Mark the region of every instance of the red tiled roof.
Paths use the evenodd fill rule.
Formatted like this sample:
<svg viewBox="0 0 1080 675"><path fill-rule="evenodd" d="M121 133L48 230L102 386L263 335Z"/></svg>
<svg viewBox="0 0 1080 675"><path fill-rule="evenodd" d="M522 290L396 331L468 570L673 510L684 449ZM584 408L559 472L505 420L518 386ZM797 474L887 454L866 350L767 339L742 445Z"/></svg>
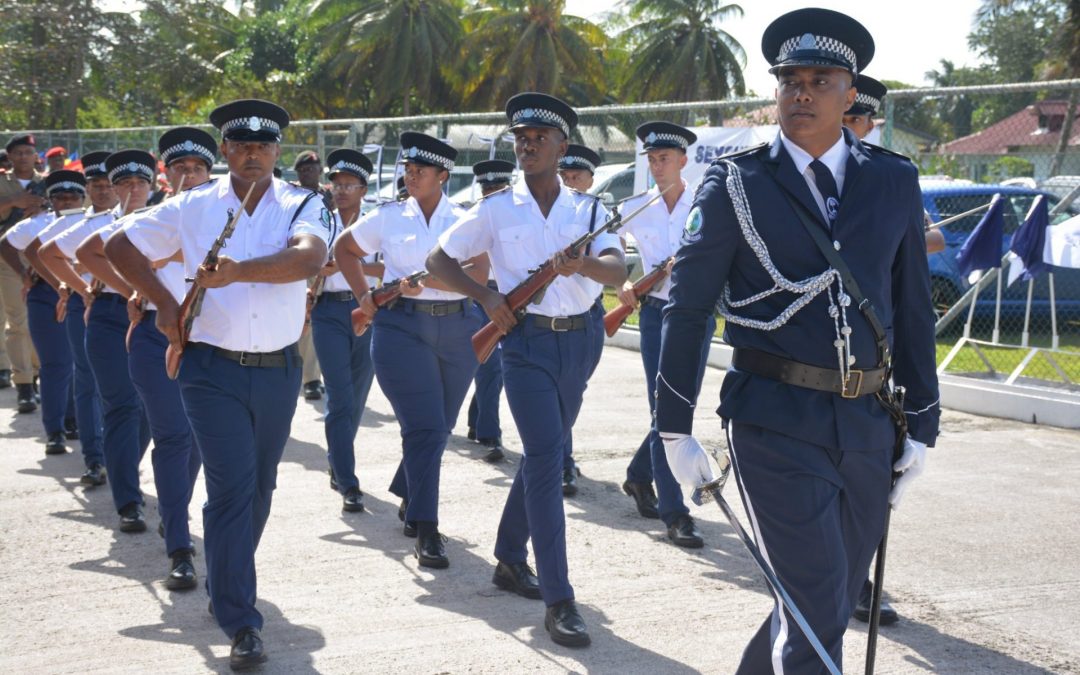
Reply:
<svg viewBox="0 0 1080 675"><path fill-rule="evenodd" d="M1006 154L1021 148L1035 148L1052 150L1060 140L1061 130L1060 121L1064 118L1067 108L1067 101L1043 101L1031 105L996 123L979 132L948 142L941 148L945 154L968 154L987 155ZM1080 146L1080 121L1074 120L1068 146ZM1040 117L1057 117L1056 130L1040 129L1039 124ZM1080 110L1076 116L1080 118Z"/></svg>

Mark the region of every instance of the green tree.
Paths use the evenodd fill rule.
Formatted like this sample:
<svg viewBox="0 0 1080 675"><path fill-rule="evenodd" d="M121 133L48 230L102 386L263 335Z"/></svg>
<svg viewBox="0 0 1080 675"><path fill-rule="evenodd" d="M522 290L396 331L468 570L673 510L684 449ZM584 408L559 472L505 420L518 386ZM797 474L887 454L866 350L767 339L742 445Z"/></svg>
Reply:
<svg viewBox="0 0 1080 675"><path fill-rule="evenodd" d="M312 36L320 46L319 57L325 69L347 92L368 95L372 113L387 114L400 102L400 114L412 114L414 100L428 107L439 102L447 90L442 70L455 53L462 35L460 17L462 7L461 0L315 0L308 11L316 23Z"/></svg>
<svg viewBox="0 0 1080 675"><path fill-rule="evenodd" d="M487 110L500 108L510 96L523 91L540 91L560 97L575 105L595 104L602 101L606 93L605 65L601 53L608 39L600 27L585 19L564 13L565 0L481 0L474 10L464 18L469 39L463 47L462 59L453 65L454 82L466 108Z"/></svg>
<svg viewBox="0 0 1080 675"><path fill-rule="evenodd" d="M620 34L629 55L627 65L622 74L620 90L624 99L630 101L686 101L721 99L745 94L745 84L742 72L746 59L743 47L729 34L720 27L723 20L743 16L741 5L725 4L720 0L625 0L623 6L628 9L630 21L635 22Z"/></svg>

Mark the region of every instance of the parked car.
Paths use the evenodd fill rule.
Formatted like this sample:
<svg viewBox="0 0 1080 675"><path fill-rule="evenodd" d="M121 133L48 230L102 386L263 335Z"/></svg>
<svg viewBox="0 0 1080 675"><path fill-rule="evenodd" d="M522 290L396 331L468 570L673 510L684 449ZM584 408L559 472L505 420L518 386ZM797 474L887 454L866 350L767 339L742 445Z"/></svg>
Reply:
<svg viewBox="0 0 1080 675"><path fill-rule="evenodd" d="M594 175L594 183L589 193L601 196L610 195L610 201L605 198L605 203L617 203L634 194L635 165L631 163L626 164L607 164L599 166Z"/></svg>
<svg viewBox="0 0 1080 675"><path fill-rule="evenodd" d="M990 202L996 193L1006 199L1004 235L1002 243L1002 256L1007 252L1013 235L1026 216L1037 196L1046 195L1051 210L1060 201L1060 197L1046 191L1016 186L985 184L963 184L949 181L923 180L921 184L924 207L934 222L959 214ZM969 280L960 274L956 258L958 251L984 215L978 212L941 228L946 244L945 250L929 256L933 300L937 313L942 314L970 288ZM1080 319L1080 270L1054 268L1057 310L1059 322ZM1027 296L1027 284L1018 282L1002 291L1002 313L1017 330L1023 318ZM1048 278L1044 275L1036 280L1033 290L1032 317L1043 323L1048 320L1050 313ZM982 291L975 312L979 317L994 316L995 298L992 292ZM1057 224L1080 212L1080 201L1054 219L1052 224Z"/></svg>

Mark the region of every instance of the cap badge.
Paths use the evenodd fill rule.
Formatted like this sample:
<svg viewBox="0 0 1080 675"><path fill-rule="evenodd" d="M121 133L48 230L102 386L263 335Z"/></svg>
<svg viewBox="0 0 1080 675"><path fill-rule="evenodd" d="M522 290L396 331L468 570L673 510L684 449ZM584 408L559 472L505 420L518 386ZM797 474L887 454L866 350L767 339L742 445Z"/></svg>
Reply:
<svg viewBox="0 0 1080 675"><path fill-rule="evenodd" d="M334 166L334 170L342 170L345 166L345 162L343 161L338 161Z"/></svg>
<svg viewBox="0 0 1080 675"><path fill-rule="evenodd" d="M137 172L139 165L135 162L133 161L128 163L127 168L128 172Z"/></svg>
<svg viewBox="0 0 1080 675"><path fill-rule="evenodd" d="M531 108L526 108L521 111L520 116L524 118L532 118L536 116L535 111Z"/></svg>
<svg viewBox="0 0 1080 675"><path fill-rule="evenodd" d="M494 172L488 172L486 175L486 180L488 181L492 181L496 178Z"/></svg>
<svg viewBox="0 0 1080 675"><path fill-rule="evenodd" d="M650 132L645 139L647 143L652 144L656 142L657 138L657 136L655 132Z"/></svg>
<svg viewBox="0 0 1080 675"><path fill-rule="evenodd" d="M817 48L816 41L814 35L810 33L806 33L801 36L797 49L802 50L813 50Z"/></svg>
<svg viewBox="0 0 1080 675"><path fill-rule="evenodd" d="M260 130L260 122L257 116L251 116L248 121L248 127L251 131L256 132Z"/></svg>
<svg viewBox="0 0 1080 675"><path fill-rule="evenodd" d="M413 146L408 149L406 153L408 157L413 158L417 157L419 151L417 147Z"/></svg>
<svg viewBox="0 0 1080 675"><path fill-rule="evenodd" d="M194 146L193 142L189 139L184 141L183 146L184 150L189 152L193 150Z"/></svg>

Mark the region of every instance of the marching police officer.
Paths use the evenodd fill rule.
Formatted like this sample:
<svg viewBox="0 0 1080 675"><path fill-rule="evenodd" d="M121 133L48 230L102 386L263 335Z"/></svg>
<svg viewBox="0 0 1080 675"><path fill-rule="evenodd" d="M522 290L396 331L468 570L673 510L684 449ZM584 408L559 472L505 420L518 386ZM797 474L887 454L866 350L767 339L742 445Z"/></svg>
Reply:
<svg viewBox="0 0 1080 675"><path fill-rule="evenodd" d="M58 292L59 297L55 310L57 319L62 320L74 362L73 397L80 444L86 470L79 482L88 488L104 485L107 479L103 442L103 419L102 406L97 384L85 346L85 306L83 298L91 282L91 275L77 273L76 266L81 267L73 258L69 258L55 246L49 246L56 237L84 219L112 211L118 205L118 197L105 169L105 161L110 153L101 150L83 155L82 162L90 207L58 218L43 229L25 249L26 257L43 273L47 270L59 281Z"/></svg>
<svg viewBox="0 0 1080 675"><path fill-rule="evenodd" d="M346 230L335 246L335 257L358 301L361 312L373 318L371 352L378 383L392 405L401 428L403 460L389 490L403 500L400 512L406 536L417 536L414 552L421 566L440 569L449 566L444 540L437 527L441 457L478 363L471 347L471 335L480 328L479 314L465 296L430 277L414 287L402 284L402 299L378 312L374 304L360 259L377 251L382 254L386 279L396 280L424 269L425 255L464 211L448 200L441 189L453 167L458 151L436 138L412 131L400 135L405 183L409 196L405 201L385 204ZM489 270L486 258L479 256L471 274L485 281Z"/></svg>
<svg viewBox="0 0 1080 675"><path fill-rule="evenodd" d="M356 474L354 444L374 375L371 353L371 330L358 337L353 331L350 314L359 306L357 300L332 258L320 272L324 279L320 293L316 295L311 312L311 330L315 353L323 366L327 397L325 432L333 487L342 494L342 510L349 512L363 511L362 494ZM344 228L358 220L373 168L371 161L362 153L354 149L343 148L334 151L328 156L329 174L337 221ZM369 286L376 286L382 276L382 264L371 255L362 260Z"/></svg>
<svg viewBox="0 0 1080 675"><path fill-rule="evenodd" d="M556 171L578 116L565 102L541 93L521 93L509 99L505 110L515 137L515 152L524 177L515 187L485 198L439 238L439 245L428 257L428 268L448 284L478 300L505 336L501 342L506 394L523 443L523 457L509 493L498 530L494 584L529 598L542 598L546 605L545 627L557 644L583 647L591 642L585 625L577 609L568 576L564 515L560 486L564 452L596 354L592 334L598 327L589 314L603 285L622 285L627 274L617 236L607 233L600 235L590 249L569 257L562 251L581 235L602 224L606 214L595 198L572 191L560 183ZM558 274L538 303L529 304L524 315L513 314L501 293L469 278L456 263L488 252L499 288L511 289L529 276L529 270L549 258ZM526 544L531 537L537 564L537 575L528 567Z"/></svg>
<svg viewBox="0 0 1080 675"><path fill-rule="evenodd" d="M288 112L271 102L247 99L218 106L209 117L222 134L221 150L229 166L230 177L192 189L135 218L109 241L108 254L126 278L157 308L156 325L173 347L184 349L178 375L183 402L203 460L208 499L203 509L208 588L213 616L232 641L230 666L246 669L267 660L260 632L264 619L256 608L255 553L269 515L279 461L284 449L299 396L301 369L297 346L306 317L306 282L324 265L336 224L317 194L273 178L273 168L280 155L281 132L289 124ZM152 270L151 261L167 259L182 250L185 273L206 290L200 314L195 318L189 336L180 336L178 301ZM229 223L236 226L215 265L204 265L205 256Z"/></svg>
<svg viewBox="0 0 1080 675"><path fill-rule="evenodd" d="M46 190L52 209L19 222L6 233L0 243L0 252L9 265L24 278L27 291L27 312L30 335L40 359L40 388L42 400L42 421L47 437L45 454L62 454L66 452L64 421L71 393L73 368L72 351L67 341L64 324L56 321L55 308L58 298L57 290L60 282L47 269L40 273L31 267L24 266L20 255L47 225L68 210L79 212L85 196L85 178L81 172L57 169L45 178Z"/></svg>
<svg viewBox="0 0 1080 675"><path fill-rule="evenodd" d="M620 302L630 306L639 305L640 351L646 378L647 397L650 407L650 429L627 468L623 490L635 500L637 509L644 518L661 518L667 528L669 539L678 546L697 548L703 546L703 541L683 500L681 489L668 468L663 446L651 418L655 409L654 390L660 349L661 311L668 301L670 284L662 282L640 298L635 295L632 282L626 281L619 293ZM696 141L696 134L674 123L658 121L642 124L635 131L643 146L643 154L647 154L650 172L655 182L651 189L626 201L622 208L627 212L635 211L662 191L662 198L650 204L622 230L635 238L645 270L671 265L694 197L680 174L687 161L686 149ZM699 347L699 367L695 395L700 387L716 321L710 316L706 325L706 334ZM655 479L657 493L652 492Z"/></svg>
<svg viewBox="0 0 1080 675"><path fill-rule="evenodd" d="M566 154L559 161L559 177L566 186L585 194L593 185L595 171L601 160L599 154L586 146L569 143Z"/></svg>
<svg viewBox="0 0 1080 675"><path fill-rule="evenodd" d="M331 191L320 183L322 172L322 163L318 153L312 150L305 150L298 153L294 161L293 168L297 175L297 181L292 184L317 192L322 198L327 209L333 210L334 203ZM321 368L313 342L313 334L305 330L298 344L304 364L302 392L305 400L314 401L321 399L323 389Z"/></svg>
<svg viewBox="0 0 1080 675"><path fill-rule="evenodd" d="M702 339L715 306L726 320L725 340L734 347L733 364L723 382L719 412L727 429L731 464L759 547L835 663L841 664L843 635L883 529L885 513L924 466L926 447L935 443L939 414L932 308L924 243L922 206L916 167L906 158L862 144L842 127L842 116L855 100L854 77L873 57L873 37L854 19L826 9L801 9L780 17L765 30L761 47L776 76L780 132L774 142L721 159L708 169L687 221L664 314L655 418L673 475L691 488L712 477L706 454L691 434ZM745 649L739 672L820 672L822 667L806 636L795 626L788 611L777 604ZM889 377L908 394L901 409L888 386ZM892 471L905 472L890 492ZM906 417L907 438L897 433Z"/></svg>
<svg viewBox="0 0 1080 675"><path fill-rule="evenodd" d="M468 438L489 449L482 459L490 463L501 461L505 457L499 415L499 402L503 387L501 353L496 353L478 367L474 380L475 390L468 409ZM513 175L515 165L505 160L494 159L480 162L472 166L476 181L481 187L482 198L509 187ZM497 290L493 273L489 272L488 287ZM489 320L480 308L480 312L485 323Z"/></svg>
<svg viewBox="0 0 1080 675"><path fill-rule="evenodd" d="M122 150L109 155L104 164L121 204L115 210L83 219L54 238L42 250L56 250L51 259L66 269L62 278L68 279L75 273L67 260L75 258L93 275L100 288L77 288L89 308L86 323L86 351L101 398L104 421L104 452L114 504L120 516L119 527L121 532L136 533L146 531L143 509L144 500L139 483L139 463L150 442L149 425L128 371L125 338L129 322L126 306L132 288L108 265L94 265L97 261L78 256L79 250L85 242L116 219L145 206L156 171L156 160L147 152L140 150Z"/></svg>

